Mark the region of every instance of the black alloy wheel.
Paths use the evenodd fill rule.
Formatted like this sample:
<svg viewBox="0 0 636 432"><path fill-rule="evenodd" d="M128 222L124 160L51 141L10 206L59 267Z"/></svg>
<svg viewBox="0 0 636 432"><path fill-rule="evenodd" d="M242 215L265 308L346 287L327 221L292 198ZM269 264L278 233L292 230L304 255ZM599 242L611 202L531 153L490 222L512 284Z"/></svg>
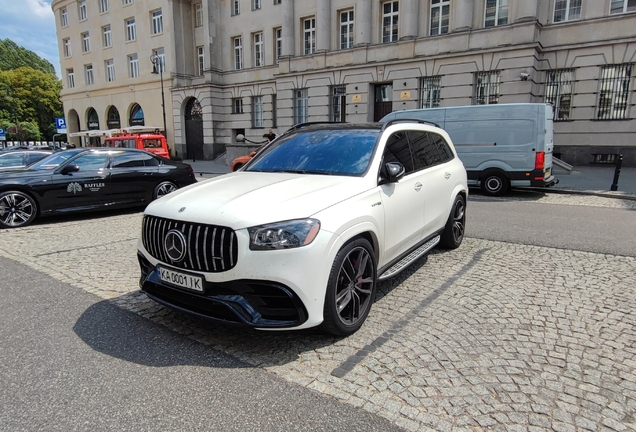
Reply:
<svg viewBox="0 0 636 432"><path fill-rule="evenodd" d="M178 188L173 182L167 181L163 181L156 186L154 193L154 199L157 199L177 190Z"/></svg>
<svg viewBox="0 0 636 432"><path fill-rule="evenodd" d="M448 219L444 230L441 237L440 245L445 248L450 249L455 249L459 247L463 240L465 232L466 210L466 204L465 199L462 195L458 195L455 199Z"/></svg>
<svg viewBox="0 0 636 432"><path fill-rule="evenodd" d="M37 206L35 200L25 193L18 191L8 191L0 194L0 227L7 228L14 228L26 226L32 222L36 216L37 212Z"/></svg>
<svg viewBox="0 0 636 432"><path fill-rule="evenodd" d="M345 245L336 256L329 278L324 308L324 321L321 327L329 333L339 336L346 336L354 333L360 328L366 319L373 303L376 289L376 265L373 250L367 239L360 238Z"/></svg>

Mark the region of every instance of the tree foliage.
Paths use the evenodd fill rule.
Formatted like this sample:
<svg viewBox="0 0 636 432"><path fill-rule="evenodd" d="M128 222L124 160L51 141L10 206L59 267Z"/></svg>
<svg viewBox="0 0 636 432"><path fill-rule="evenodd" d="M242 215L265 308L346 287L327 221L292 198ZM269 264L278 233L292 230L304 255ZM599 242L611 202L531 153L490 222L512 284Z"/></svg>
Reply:
<svg viewBox="0 0 636 432"><path fill-rule="evenodd" d="M0 70L5 71L19 68L24 66L39 70L48 74L55 75L55 70L53 65L33 52L23 47L18 46L17 44L9 39L0 39Z"/></svg>
<svg viewBox="0 0 636 432"><path fill-rule="evenodd" d="M55 118L64 116L60 94L62 87L61 81L57 77L51 64L30 51L18 46L13 42L7 39L0 41L0 121L8 121L13 128L17 121L20 125L18 139L25 140L37 140L42 139L51 140L55 131L54 124ZM21 62L26 62L27 66L20 66ZM9 57L4 57L7 52Z"/></svg>

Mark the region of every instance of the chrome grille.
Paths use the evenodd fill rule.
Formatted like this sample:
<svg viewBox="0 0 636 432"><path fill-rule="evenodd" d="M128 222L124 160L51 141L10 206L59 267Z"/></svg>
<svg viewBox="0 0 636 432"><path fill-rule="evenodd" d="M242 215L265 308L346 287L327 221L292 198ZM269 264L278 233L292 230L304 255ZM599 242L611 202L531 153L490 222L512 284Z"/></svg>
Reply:
<svg viewBox="0 0 636 432"><path fill-rule="evenodd" d="M236 235L232 228L166 219L145 215L142 224L142 241L145 248L154 258L175 267L187 270L216 273L230 270L236 265L238 253ZM186 252L184 258L178 262L173 261L168 255L165 249L165 242L166 234L173 229L179 230L184 236L186 240Z"/></svg>

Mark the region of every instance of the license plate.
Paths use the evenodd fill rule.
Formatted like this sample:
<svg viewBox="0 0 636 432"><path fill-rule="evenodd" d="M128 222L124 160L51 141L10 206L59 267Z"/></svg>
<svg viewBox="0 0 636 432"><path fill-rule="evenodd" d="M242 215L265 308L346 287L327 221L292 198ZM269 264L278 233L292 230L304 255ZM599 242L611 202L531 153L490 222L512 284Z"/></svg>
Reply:
<svg viewBox="0 0 636 432"><path fill-rule="evenodd" d="M195 276L188 274L183 273L160 267L159 269L160 275L161 280L170 284L189 289L201 292L203 292L203 278L199 276Z"/></svg>

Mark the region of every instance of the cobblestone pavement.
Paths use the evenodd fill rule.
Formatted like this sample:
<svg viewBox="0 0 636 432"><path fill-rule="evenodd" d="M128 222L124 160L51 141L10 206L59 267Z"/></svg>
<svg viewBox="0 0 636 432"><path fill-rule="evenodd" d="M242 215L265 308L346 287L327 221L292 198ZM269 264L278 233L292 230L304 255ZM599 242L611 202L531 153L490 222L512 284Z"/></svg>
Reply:
<svg viewBox="0 0 636 432"><path fill-rule="evenodd" d="M200 342L216 348L295 383L383 417L410 431L453 431L496 430L525 431L613 431L636 430L636 258L624 257L466 238L460 249L450 252L436 251L391 281L380 283L378 296L367 322L359 332L343 340L311 331L269 333L217 326L161 307L138 291L137 245L142 213L127 213L98 218L37 224L26 228L1 231L0 255L16 260ZM585 196L546 195L541 202L635 208L636 202Z"/></svg>

